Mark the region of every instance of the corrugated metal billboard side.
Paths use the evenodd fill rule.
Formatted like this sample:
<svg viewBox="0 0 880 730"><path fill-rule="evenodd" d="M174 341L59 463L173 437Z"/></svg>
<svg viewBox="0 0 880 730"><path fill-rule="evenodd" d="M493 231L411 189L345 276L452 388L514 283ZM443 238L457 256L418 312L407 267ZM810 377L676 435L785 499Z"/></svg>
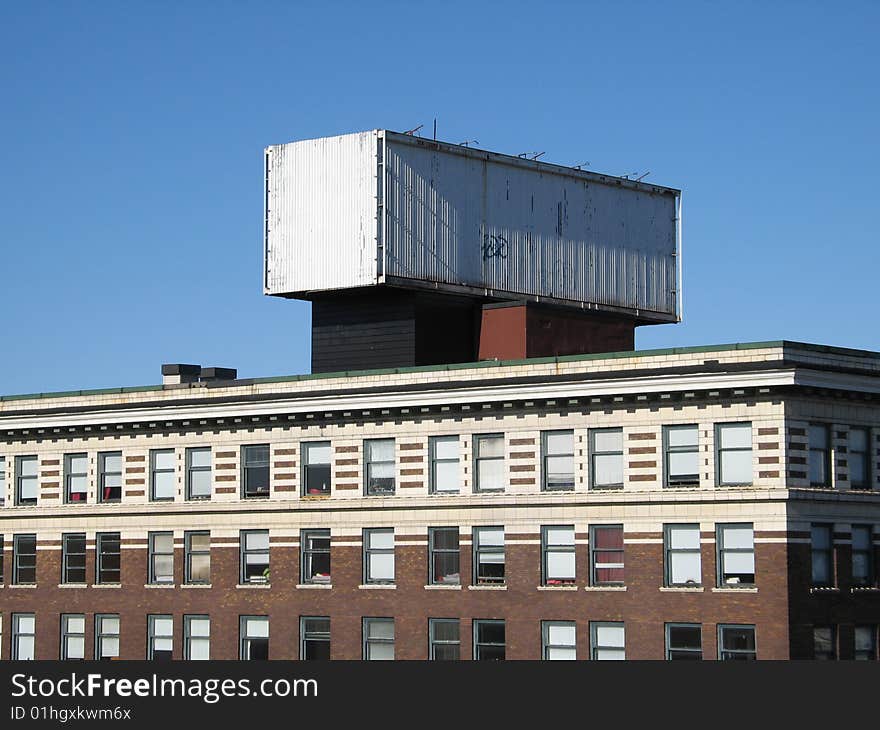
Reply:
<svg viewBox="0 0 880 730"><path fill-rule="evenodd" d="M648 192L444 151L388 141L386 167L386 275L575 302L584 302L675 317L677 313L677 196L671 192Z"/></svg>
<svg viewBox="0 0 880 730"><path fill-rule="evenodd" d="M266 149L266 162L264 290L266 294L286 294L372 285L376 283L376 165L377 133L375 131L271 146Z"/></svg>

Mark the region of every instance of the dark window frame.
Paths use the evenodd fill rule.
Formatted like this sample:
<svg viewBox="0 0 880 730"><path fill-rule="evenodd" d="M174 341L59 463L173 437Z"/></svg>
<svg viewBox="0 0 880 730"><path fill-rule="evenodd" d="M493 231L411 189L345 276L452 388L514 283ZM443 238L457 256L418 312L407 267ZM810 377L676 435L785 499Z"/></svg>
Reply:
<svg viewBox="0 0 880 730"><path fill-rule="evenodd" d="M39 464L39 460L37 456L31 455L21 455L15 457L15 498L14 502L16 506L34 506L38 504L40 487ZM35 497L23 497L23 488L25 480L33 480ZM27 462L29 465L32 461L36 467L36 475L24 475L22 465Z"/></svg>
<svg viewBox="0 0 880 730"><path fill-rule="evenodd" d="M328 440L321 440L317 441L301 442L301 496L330 496L332 492L332 443ZM320 466L322 475L326 469L326 489L316 489L309 491L312 474L311 468ZM310 453L316 448L327 448L328 454L326 462L320 462L310 463Z"/></svg>
<svg viewBox="0 0 880 730"><path fill-rule="evenodd" d="M664 531L664 587L685 587L698 588L703 586L702 573L703 562L702 557L702 546L699 523L668 523L663 525ZM695 554L699 557L700 573L700 578L697 582L689 581L682 583L673 582L672 558L673 554ZM697 535L697 548L672 548L672 532L683 529L695 530Z"/></svg>
<svg viewBox="0 0 880 730"><path fill-rule="evenodd" d="M372 660L370 655L373 646L381 645L386 646L391 645L393 654L395 652L396 634L395 622L393 617L362 617L362 659L366 661ZM370 636L370 627L380 624L390 624L392 629L392 638L388 639L383 637L378 638Z"/></svg>
<svg viewBox="0 0 880 730"><path fill-rule="evenodd" d="M86 615L81 613L62 613L60 617L60 636L59 659L63 661L86 660ZM82 657L71 657L69 647L69 639L82 638ZM82 632L71 631L69 625L71 619L80 619L82 622Z"/></svg>
<svg viewBox="0 0 880 730"><path fill-rule="evenodd" d="M675 425L667 425L662 427L663 469L663 486L667 488L699 487L700 483L699 456L699 424L677 424ZM685 474L673 477L669 459L672 454L696 454L697 462L697 469L695 474ZM687 430L696 432L696 444L692 446L671 446L669 435L673 432Z"/></svg>
<svg viewBox="0 0 880 730"><path fill-rule="evenodd" d="M208 654L208 659L210 659L211 642L211 619L209 614L184 614L183 619L183 635L184 639L183 650L183 659L191 661L200 661L205 659L194 659L192 656L192 645L194 641L203 641L207 642ZM196 621L207 621L208 627L208 632L207 636L201 635L193 635L192 630L192 624Z"/></svg>
<svg viewBox="0 0 880 730"><path fill-rule="evenodd" d="M625 450L624 433L622 427L592 428L588 430L589 463L589 488L597 490L623 490L625 478ZM598 484L597 479L596 458L600 456L614 456L620 458L621 466L621 482ZM620 451L614 450L597 450L596 445L596 437L604 433L620 433Z"/></svg>
<svg viewBox="0 0 880 730"><path fill-rule="evenodd" d="M474 619L472 623L473 627L473 658L475 661L486 660L502 660L506 659L506 623L504 619ZM480 628L491 625L494 626L501 626L504 631L504 643L484 641L480 641ZM484 650L496 649L500 647L504 655L497 659L481 656Z"/></svg>
<svg viewBox="0 0 880 730"><path fill-rule="evenodd" d="M271 540L270 531L266 529L250 529L239 531L239 550L240 572L239 579L241 585L258 584L269 584L271 576ZM261 575L247 576L247 555L262 555L266 556L265 566ZM266 548L248 548L248 535L265 534L266 538Z"/></svg>
<svg viewBox="0 0 880 730"><path fill-rule="evenodd" d="M598 655L602 651L623 652L623 658L626 659L626 626L625 621L589 621L590 635L590 659L596 661L603 661ZM600 644L598 639L599 629L603 627L612 627L616 628L621 627L623 630L623 646L607 644Z"/></svg>
<svg viewBox="0 0 880 730"><path fill-rule="evenodd" d="M811 523L811 538L810 546L811 558L811 587L828 588L835 587L837 583L837 570L835 554L834 527L833 523ZM829 575L827 581L816 580L816 569L817 563L816 558L820 555L826 555ZM828 542L827 547L817 548L815 537L818 530L827 533Z"/></svg>
<svg viewBox="0 0 880 730"><path fill-rule="evenodd" d="M64 504L84 504L88 502L88 476L89 468L87 452L80 452L76 453L64 454ZM80 478L84 477L86 482L82 492L72 492L71 489L73 478ZM85 459L85 471L73 471L73 461L76 460ZM83 499L73 499L72 494L83 494Z"/></svg>
<svg viewBox="0 0 880 730"><path fill-rule="evenodd" d="M480 467L482 463L498 461L502 463L502 474L504 471L504 467L506 456L506 441L504 433L487 433L483 434L474 434L472 447L473 451L472 455L473 461L473 493L503 493L505 489L503 477L501 487L485 487L480 484ZM501 439L502 452L501 456L480 456L480 444L484 441Z"/></svg>
<svg viewBox="0 0 880 730"><path fill-rule="evenodd" d="M332 544L330 528L308 528L301 530L300 541L300 584L332 585ZM309 562L316 555L326 555L330 570L329 581L315 580L313 569L308 569ZM311 547L310 539L319 539L328 541L326 549Z"/></svg>
<svg viewBox="0 0 880 730"><path fill-rule="evenodd" d="M429 550L428 561L428 585L461 585L461 556L460 529L456 527L430 527L428 531L428 546ZM435 564L438 557L454 555L458 570L446 575L458 574L459 578L457 583L437 579L439 574ZM455 535L456 548L438 547L436 538L439 532L445 532Z"/></svg>
<svg viewBox="0 0 880 730"><path fill-rule="evenodd" d="M872 468L874 460L871 456L871 430L866 427L850 427L847 436L847 456L850 488L854 490L871 490L873 486L872 481L874 473ZM861 454L863 467L861 477L855 481L853 478L852 458L853 454ZM851 436L853 432L858 432L864 435L864 439L865 447L864 451L853 447Z"/></svg>
<svg viewBox="0 0 880 730"><path fill-rule="evenodd" d="M878 624L858 624L854 626L854 660L869 660L878 661ZM860 629L869 632L870 641L867 649L859 649L858 636Z"/></svg>
<svg viewBox="0 0 880 730"><path fill-rule="evenodd" d="M473 566L473 585L494 585L501 586L506 585L507 572L506 567L506 534L504 526L497 525L474 527L472 535ZM503 574L500 579L493 576L480 576L479 571L481 563L480 558L482 554L491 555L501 554L502 558L501 562L493 561L485 564L490 565L503 565ZM491 544L483 545L480 540L480 535L484 532L501 532L502 542L501 546Z"/></svg>
<svg viewBox="0 0 880 730"><path fill-rule="evenodd" d="M553 430L546 430L541 432L541 491L574 491L576 482L576 472L575 457L577 449L574 429L557 429ZM570 480L559 486L551 485L549 480L550 472L548 465L549 458L571 458L571 467ZM549 452L549 446L550 436L571 436L571 452Z"/></svg>
<svg viewBox="0 0 880 730"><path fill-rule="evenodd" d="M270 647L271 630L270 619L268 615L259 615L250 614L239 616L239 660L246 661L259 661L264 660L260 657L254 658L251 657L252 642L260 642L265 641L266 649L266 655L265 659L268 660L270 655L269 651ZM266 636L251 635L249 632L249 624L251 620L258 620L261 624L265 622L266 628Z"/></svg>
<svg viewBox="0 0 880 730"><path fill-rule="evenodd" d="M328 616L316 616L310 615L300 617L300 660L310 660L307 656L309 652L310 643L316 643L327 644L326 652L329 657L332 637L331 632L331 618ZM314 626L308 626L311 621L319 621L323 623L326 622L326 631L322 630L316 630Z"/></svg>
<svg viewBox="0 0 880 730"><path fill-rule="evenodd" d="M119 532L102 532L96 534L95 561L96 559L95 584L103 584L116 585L121 584L121 537ZM119 566L118 568L104 568L103 565L105 559L114 557L112 556L116 556ZM106 552L103 550L105 543L111 543L115 540L117 548L117 552ZM111 573L117 573L119 579L114 581L102 579L102 575L105 571Z"/></svg>
<svg viewBox="0 0 880 730"><path fill-rule="evenodd" d="M211 533L207 530L194 530L184 532L184 582L188 585L211 585ZM196 556L203 556L208 555L208 580L197 580L193 579L193 573L192 558ZM208 543L207 549L193 549L192 542L192 537L208 537Z"/></svg>
<svg viewBox="0 0 880 730"><path fill-rule="evenodd" d="M95 660L101 660L105 658L102 652L102 641L105 639L115 639L117 644L117 649L116 654L112 656L118 658L120 653L121 629L121 618L119 614L115 613L95 613L95 648ZM104 619L115 619L117 623L117 629L115 633L104 630Z"/></svg>
<svg viewBox="0 0 880 730"><path fill-rule="evenodd" d="M555 649L566 651L574 651L574 656L570 659L577 660L577 625L576 621L551 620L541 620L541 626L542 648L542 659L546 661L557 660L548 655ZM550 644L550 629L554 627L574 628L574 644Z"/></svg>
<svg viewBox="0 0 880 730"><path fill-rule="evenodd" d="M872 524L851 524L852 558L852 580L854 585L860 587L876 587L877 579L874 543L874 528ZM864 578L856 575L856 563L859 555L863 556L866 569ZM867 543L865 547L857 549L856 544L856 533L862 533L867 535Z"/></svg>
<svg viewBox="0 0 880 730"><path fill-rule="evenodd" d="M98 452L98 488L97 501L100 503L109 503L113 504L122 502L122 481L124 469L123 462L123 456L121 451ZM115 457L119 457L119 471L109 471L107 468L107 460ZM119 482L119 486L107 486L107 477L118 477ZM118 496L106 496L117 492ZM114 490L112 493L108 490Z"/></svg>
<svg viewBox="0 0 880 730"><path fill-rule="evenodd" d="M185 485L185 497L187 501L207 501L211 499L213 490L213 479L209 480L208 490L208 494L205 495L193 493L193 475L197 473L201 474L207 472L210 476L213 472L213 452L211 446L207 447L190 447L186 448L185 457L185 466L186 470ZM200 465L193 466L193 455L207 452L209 456L209 462L208 466Z"/></svg>
<svg viewBox="0 0 880 730"><path fill-rule="evenodd" d="M455 490L443 489L437 490L438 477L437 479L437 465L454 463L460 466L462 449L460 436L456 435L452 436L447 435L445 436L430 436L428 443L429 473L429 494L459 494L461 490L461 476L459 473L459 482ZM437 458L437 443L455 442L459 453L455 459L449 458Z"/></svg>
<svg viewBox="0 0 880 730"><path fill-rule="evenodd" d="M428 633L429 641L429 660L438 661L453 661L460 660L461 656L461 646L460 619L456 618L429 618L429 629ZM455 625L458 635L458 640L437 638L436 627L441 624ZM438 648L454 646L458 656L453 659L452 658L438 657Z"/></svg>
<svg viewBox="0 0 880 730"><path fill-rule="evenodd" d="M65 585L87 585L87 540L86 533L64 533L62 536L62 568L61 583ZM74 539L82 541L82 551L72 551L69 543ZM70 580L70 570L82 570L82 581ZM81 557L81 565L71 566L71 556Z"/></svg>
<svg viewBox="0 0 880 730"><path fill-rule="evenodd" d="M268 499L271 495L271 448L269 444L264 443L260 444L246 444L241 446L241 490L240 495L242 499ZM252 490L251 482L256 481L265 470L265 489L260 483ZM253 455L258 450L265 450L265 459L255 459Z"/></svg>
<svg viewBox="0 0 880 730"><path fill-rule="evenodd" d="M829 488L833 486L832 469L832 439L830 424L814 422L808 425L808 457L807 469L809 482L811 487L818 487ZM813 472L814 458L821 460L816 463L821 465L824 476L820 481L813 480ZM824 448L817 448L813 446L812 437L814 430L823 434L824 440Z"/></svg>
<svg viewBox="0 0 880 730"><path fill-rule="evenodd" d="M147 646L146 659L152 661L169 661L173 659L174 643L174 616L171 614L147 614ZM161 634L157 633L156 624L160 621L169 621L171 625L171 629L170 634ZM162 640L170 640L172 649L168 650L156 649L156 642ZM156 651L169 652L169 656L156 656Z"/></svg>
<svg viewBox="0 0 880 730"><path fill-rule="evenodd" d="M364 584L392 585L396 583L396 565L395 542L395 532L393 528L364 528L362 536L363 544L363 574L362 576ZM389 553L392 557L392 572L393 574L391 579L376 579L370 577L373 555L388 555ZM392 548L376 548L371 546L372 536L377 534L390 534L392 538Z"/></svg>
<svg viewBox="0 0 880 730"><path fill-rule="evenodd" d="M13 566L12 581L11 585L37 585L37 577L36 573L37 569L36 559L37 555L37 537L35 533L22 533L13 535ZM25 577L29 574L32 574L33 580L23 580L21 574L23 570L28 571ZM22 543L32 543L32 550L28 549L27 552L23 552L23 548ZM22 558L32 557L32 561L23 561ZM22 562L28 563L32 562L32 565L23 565ZM23 547L28 548L27 544Z"/></svg>
<svg viewBox="0 0 880 730"><path fill-rule="evenodd" d="M590 586L621 586L626 585L626 552L624 527L622 523L606 524L589 525L589 546ZM621 534L621 548L597 548L596 533L603 530L619 530ZM624 570L624 580L598 580L597 575L598 569L615 570ZM600 553L623 553L623 559L622 566L617 564L600 564L597 558Z"/></svg>
<svg viewBox="0 0 880 730"><path fill-rule="evenodd" d="M753 589L757 584L757 558L754 534L754 523L745 523L736 522L732 523L716 523L716 587L734 589ZM743 554L752 553L753 577L752 582L724 582L725 554ZM748 528L752 530L752 543L751 548L735 548L727 547L724 543L724 534L725 528L737 529Z"/></svg>
<svg viewBox="0 0 880 730"><path fill-rule="evenodd" d="M812 629L813 641L813 660L826 660L835 661L839 659L839 633L837 625L833 624L823 624L819 625L813 625ZM829 631L829 642L827 651L822 654L818 651L817 631Z"/></svg>
<svg viewBox="0 0 880 730"><path fill-rule="evenodd" d="M541 586L568 585L575 585L577 577L576 542L575 526L570 524L562 525L541 525ZM549 571L549 560L551 553L571 554L574 558L574 574L571 578L550 576ZM567 530L571 532L571 543L550 543L549 534L551 530Z"/></svg>
<svg viewBox="0 0 880 730"><path fill-rule="evenodd" d="M32 641L32 646L31 650L33 654L32 659L36 659L36 614L32 612L13 612L11 615L11 625L10 629L11 641L11 659L16 660L20 660L21 649L19 640L25 637L30 637ZM22 631L21 626L22 619L29 618L33 621L33 627L31 632Z"/></svg>
<svg viewBox="0 0 880 730"><path fill-rule="evenodd" d="M148 533L148 584L153 585L174 585L175 581L174 568L174 535L173 531L152 531ZM171 580L159 580L156 567L157 558L170 556L171 560ZM159 538L170 539L170 550L165 550L161 551L157 549L156 543Z"/></svg>
<svg viewBox="0 0 880 730"><path fill-rule="evenodd" d="M718 659L722 661L731 660L736 660L742 658L748 660L756 660L758 655L756 624L717 624L717 652ZM751 632L754 649L724 648L724 641L725 633L729 630L734 631L742 630ZM732 656L724 656L728 654Z"/></svg>
<svg viewBox="0 0 880 730"><path fill-rule="evenodd" d="M363 440L363 466L364 494L368 496L392 496L396 494L397 482L396 438L372 438ZM379 459L373 458L372 450L374 445L387 442L391 443L392 459ZM375 466L386 466L390 464L393 476L389 477L373 477L372 471ZM373 485L373 479L390 480L390 485Z"/></svg>
<svg viewBox="0 0 880 730"><path fill-rule="evenodd" d="M698 623L678 622L667 622L665 625L665 660L703 660L703 637L702 624ZM699 648L685 645L673 646L672 641L672 630L679 629L697 630L699 633ZM683 656L674 656L678 654Z"/></svg>
<svg viewBox="0 0 880 730"><path fill-rule="evenodd" d="M715 483L720 487L743 486L751 486L754 481L754 464L750 471L750 479L746 481L726 481L722 479L724 455L728 453L754 452L754 430L752 421L733 421L716 423L714 428L715 442L715 466L716 478ZM750 445L746 447L724 447L722 441L722 435L725 428L748 425L751 433Z"/></svg>
<svg viewBox="0 0 880 730"><path fill-rule="evenodd" d="M150 449L149 456L150 478L149 501L154 502L170 502L175 500L176 492L176 486L177 458L176 449L172 448L163 448L161 449ZM172 475L171 496L157 496L156 490L157 475ZM170 455L172 458L172 467L157 467L157 458L161 455Z"/></svg>

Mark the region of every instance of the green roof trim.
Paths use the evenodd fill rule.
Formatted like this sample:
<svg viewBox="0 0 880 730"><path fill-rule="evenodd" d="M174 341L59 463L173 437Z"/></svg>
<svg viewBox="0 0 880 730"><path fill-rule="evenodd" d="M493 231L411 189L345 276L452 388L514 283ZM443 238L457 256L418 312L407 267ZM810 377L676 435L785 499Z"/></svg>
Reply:
<svg viewBox="0 0 880 730"><path fill-rule="evenodd" d="M630 358L759 349L778 348L880 360L880 352L784 340L692 346L589 354L512 360L492 360L464 363L364 370L358 370L263 377L232 381L230 387L241 387L249 385L296 382L351 377L367 377L384 375L437 372L543 364L581 362ZM161 391L165 389L165 385L146 385L96 389L63 391L0 396L0 402L100 395Z"/></svg>

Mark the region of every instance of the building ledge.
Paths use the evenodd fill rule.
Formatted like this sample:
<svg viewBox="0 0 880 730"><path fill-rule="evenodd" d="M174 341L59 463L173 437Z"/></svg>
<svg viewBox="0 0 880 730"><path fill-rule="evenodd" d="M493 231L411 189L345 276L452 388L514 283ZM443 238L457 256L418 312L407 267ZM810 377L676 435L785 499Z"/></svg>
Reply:
<svg viewBox="0 0 880 730"><path fill-rule="evenodd" d="M332 584L312 583L308 583L304 584L296 584L296 589L311 589L328 590L333 588Z"/></svg>
<svg viewBox="0 0 880 730"><path fill-rule="evenodd" d="M90 587L85 583L64 583L56 585L58 589L84 589Z"/></svg>
<svg viewBox="0 0 880 730"><path fill-rule="evenodd" d="M809 589L809 594L835 594L840 593L840 588L835 586L829 586L825 587L819 586L814 586Z"/></svg>
<svg viewBox="0 0 880 730"><path fill-rule="evenodd" d="M90 585L91 588L102 589L121 589L123 584L119 583L103 583L97 584L98 583Z"/></svg>
<svg viewBox="0 0 880 730"><path fill-rule="evenodd" d="M713 587L710 592L717 593L757 593L759 588L752 586L747 587L736 588L728 587Z"/></svg>
<svg viewBox="0 0 880 730"><path fill-rule="evenodd" d="M396 590L397 586L396 584L361 584L357 587L360 589L379 590Z"/></svg>
<svg viewBox="0 0 880 730"><path fill-rule="evenodd" d="M270 589L272 584L266 583L250 583L248 584L236 584L236 589L258 589L256 590L265 589Z"/></svg>
<svg viewBox="0 0 880 730"><path fill-rule="evenodd" d="M574 585L562 585L558 586L537 586L537 590L542 591L577 591L579 590L578 586Z"/></svg>
<svg viewBox="0 0 880 730"><path fill-rule="evenodd" d="M212 584L188 584L184 583L179 586L179 588L184 589L210 589L213 587Z"/></svg>
<svg viewBox="0 0 880 730"><path fill-rule="evenodd" d="M459 584L433 584L431 585L425 585L424 588L426 590L461 590L462 586Z"/></svg>
<svg viewBox="0 0 880 730"><path fill-rule="evenodd" d="M475 591L506 591L508 586L504 585L469 585L467 590Z"/></svg>
<svg viewBox="0 0 880 730"><path fill-rule="evenodd" d="M663 586L659 588L659 592L682 593L702 593L705 589L701 586Z"/></svg>
<svg viewBox="0 0 880 730"><path fill-rule="evenodd" d="M856 586L850 588L850 592L854 594L880 594L880 587L874 586Z"/></svg>
<svg viewBox="0 0 880 730"><path fill-rule="evenodd" d="M5 586L8 589L36 589L38 584L9 584Z"/></svg>
<svg viewBox="0 0 880 730"><path fill-rule="evenodd" d="M584 586L584 591L597 592L611 591L622 592L627 592L627 586Z"/></svg>
<svg viewBox="0 0 880 730"><path fill-rule="evenodd" d="M144 588L149 589L173 589L177 587L176 585L172 583L171 584L163 583L161 584L144 584Z"/></svg>

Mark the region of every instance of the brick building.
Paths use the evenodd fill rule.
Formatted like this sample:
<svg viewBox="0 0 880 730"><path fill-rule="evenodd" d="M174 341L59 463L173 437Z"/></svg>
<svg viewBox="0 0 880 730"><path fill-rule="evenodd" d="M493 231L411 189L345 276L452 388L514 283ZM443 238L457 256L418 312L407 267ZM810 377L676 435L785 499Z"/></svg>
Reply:
<svg viewBox="0 0 880 730"><path fill-rule="evenodd" d="M880 354L789 342L773 342L241 380L224 371L170 368L164 385L0 398L0 534L3 540L0 591L0 658L339 658L450 659L877 658L880 612L876 551L880 542Z"/></svg>

